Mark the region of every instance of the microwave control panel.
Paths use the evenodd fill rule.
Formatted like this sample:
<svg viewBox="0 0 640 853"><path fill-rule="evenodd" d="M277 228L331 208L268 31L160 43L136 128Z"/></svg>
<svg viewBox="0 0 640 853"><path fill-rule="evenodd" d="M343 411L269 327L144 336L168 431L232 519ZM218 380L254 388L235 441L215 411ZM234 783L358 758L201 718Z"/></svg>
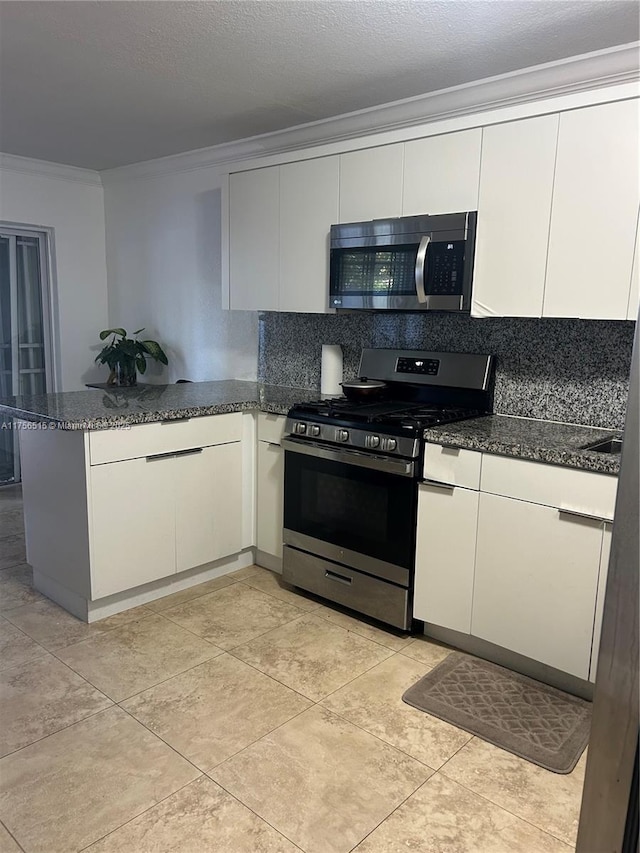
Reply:
<svg viewBox="0 0 640 853"><path fill-rule="evenodd" d="M435 242L430 245L428 253L426 291L428 295L449 295L456 296L462 294L465 242L461 240L447 242Z"/></svg>

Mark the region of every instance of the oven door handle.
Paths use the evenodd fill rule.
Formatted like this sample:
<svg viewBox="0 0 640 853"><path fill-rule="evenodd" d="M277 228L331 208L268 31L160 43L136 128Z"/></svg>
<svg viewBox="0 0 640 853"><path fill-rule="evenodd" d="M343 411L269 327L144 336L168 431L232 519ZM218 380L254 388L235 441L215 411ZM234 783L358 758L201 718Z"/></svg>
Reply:
<svg viewBox="0 0 640 853"><path fill-rule="evenodd" d="M284 450L314 457L378 471L404 477L413 477L415 462L397 459L389 459L356 451L348 451L326 447L309 441L286 438L281 442Z"/></svg>

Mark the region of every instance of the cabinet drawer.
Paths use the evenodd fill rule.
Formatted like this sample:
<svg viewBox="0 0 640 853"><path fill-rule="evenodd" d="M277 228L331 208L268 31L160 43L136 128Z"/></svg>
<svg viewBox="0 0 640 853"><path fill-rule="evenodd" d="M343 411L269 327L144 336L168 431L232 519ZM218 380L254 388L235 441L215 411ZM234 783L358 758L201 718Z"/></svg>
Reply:
<svg viewBox="0 0 640 853"><path fill-rule="evenodd" d="M481 491L606 519L613 519L618 477L551 465L485 454L482 462Z"/></svg>
<svg viewBox="0 0 640 853"><path fill-rule="evenodd" d="M202 447L242 440L242 413L225 414L147 424L135 425L128 429L109 429L89 433L90 462L94 465L184 450L195 447Z"/></svg>
<svg viewBox="0 0 640 853"><path fill-rule="evenodd" d="M473 489L479 489L482 454L478 452L427 443L425 449L423 477L428 480L432 480Z"/></svg>
<svg viewBox="0 0 640 853"><path fill-rule="evenodd" d="M257 430L258 440L267 442L280 445L284 432L286 420L286 416L273 414L259 413L257 420Z"/></svg>

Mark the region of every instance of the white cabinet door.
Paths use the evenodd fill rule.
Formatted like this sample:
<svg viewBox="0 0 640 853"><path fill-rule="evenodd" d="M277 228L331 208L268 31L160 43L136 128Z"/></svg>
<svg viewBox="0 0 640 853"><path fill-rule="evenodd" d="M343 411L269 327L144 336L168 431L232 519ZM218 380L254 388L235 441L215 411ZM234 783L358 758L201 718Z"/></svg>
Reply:
<svg viewBox="0 0 640 853"><path fill-rule="evenodd" d="M231 174L229 181L229 254L230 308L244 310L278 310L279 242L279 166Z"/></svg>
<svg viewBox="0 0 640 853"><path fill-rule="evenodd" d="M284 450L277 445L259 441L257 459L257 549L281 559L282 551L283 509L284 489Z"/></svg>
<svg viewBox="0 0 640 853"><path fill-rule="evenodd" d="M560 114L560 120L543 315L551 317L572 317L602 319L626 319L627 315L640 191L639 180L638 100L630 100L580 109Z"/></svg>
<svg viewBox="0 0 640 853"><path fill-rule="evenodd" d="M344 223L401 216L402 205L403 143L351 152L340 155L340 195L339 222Z"/></svg>
<svg viewBox="0 0 640 853"><path fill-rule="evenodd" d="M405 144L405 152L403 186L403 215L437 214L476 210L478 205L478 194L482 129L478 128L469 130L411 141Z"/></svg>
<svg viewBox="0 0 640 853"><path fill-rule="evenodd" d="M471 315L480 317L503 316L521 316L540 317L542 313L558 124L558 115L551 115L486 127L483 131L475 263Z"/></svg>
<svg viewBox="0 0 640 853"><path fill-rule="evenodd" d="M91 597L96 599L175 574L175 486L173 458L159 458L148 461L144 458L93 466L90 473Z"/></svg>
<svg viewBox="0 0 640 853"><path fill-rule="evenodd" d="M638 224L636 230L636 239L631 281L631 287L628 306L627 319L636 321L638 316L640 297L640 217L639 215Z"/></svg>
<svg viewBox="0 0 640 853"><path fill-rule="evenodd" d="M593 637L592 651L589 680L595 682L596 678L598 658L601 636L602 621L610 555L612 538L612 524L605 524L603 533L595 614Z"/></svg>
<svg viewBox="0 0 640 853"><path fill-rule="evenodd" d="M208 563L242 550L242 442L205 447L199 452L188 453L174 457L176 507L175 516L176 538L176 563L178 572Z"/></svg>
<svg viewBox="0 0 640 853"><path fill-rule="evenodd" d="M290 163L280 167L280 278L279 311L319 313L328 312L329 258L329 240L330 226L338 221L339 183L339 156Z"/></svg>
<svg viewBox="0 0 640 853"><path fill-rule="evenodd" d="M419 490L414 602L414 618L469 634L471 630L472 601L479 493L465 488L421 485Z"/></svg>
<svg viewBox="0 0 640 853"><path fill-rule="evenodd" d="M556 509L482 493L480 499L471 631L473 635L586 680L589 672L602 534L602 524L561 513Z"/></svg>

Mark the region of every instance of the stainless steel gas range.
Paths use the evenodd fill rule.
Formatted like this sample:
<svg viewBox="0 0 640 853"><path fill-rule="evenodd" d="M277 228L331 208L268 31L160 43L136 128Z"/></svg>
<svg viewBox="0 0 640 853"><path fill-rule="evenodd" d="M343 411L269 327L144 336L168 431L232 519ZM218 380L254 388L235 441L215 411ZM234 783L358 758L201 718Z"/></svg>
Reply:
<svg viewBox="0 0 640 853"><path fill-rule="evenodd" d="M285 470L283 580L401 629L411 628L418 486L422 473L424 428L490 413L493 358L489 355L374 349L364 349L361 358L359 375L388 383L379 400L356 402L341 397L299 404L289 411L284 442Z"/></svg>

